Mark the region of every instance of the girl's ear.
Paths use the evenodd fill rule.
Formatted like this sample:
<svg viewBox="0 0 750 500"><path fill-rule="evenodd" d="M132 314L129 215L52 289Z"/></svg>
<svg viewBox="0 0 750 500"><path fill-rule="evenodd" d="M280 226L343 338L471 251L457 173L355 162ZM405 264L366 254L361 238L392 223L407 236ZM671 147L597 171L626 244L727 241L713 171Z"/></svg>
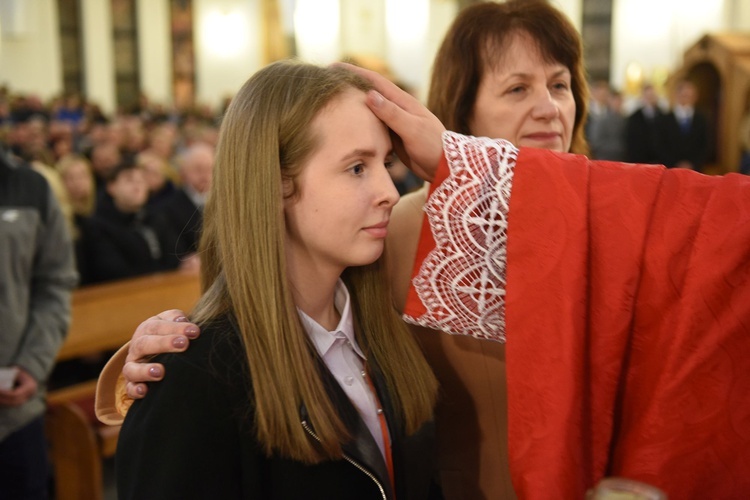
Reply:
<svg viewBox="0 0 750 500"><path fill-rule="evenodd" d="M294 181L290 178L286 177L282 177L282 195L285 203L292 201L292 198L296 195Z"/></svg>

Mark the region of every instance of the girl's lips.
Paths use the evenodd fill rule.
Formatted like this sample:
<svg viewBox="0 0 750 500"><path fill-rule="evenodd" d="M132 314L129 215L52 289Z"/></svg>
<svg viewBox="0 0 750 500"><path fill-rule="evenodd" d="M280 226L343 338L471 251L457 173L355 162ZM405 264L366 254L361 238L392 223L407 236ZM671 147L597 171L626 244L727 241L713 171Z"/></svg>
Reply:
<svg viewBox="0 0 750 500"><path fill-rule="evenodd" d="M367 232L371 235L377 238L386 238L387 234L388 221L386 221L381 223L363 228L363 230Z"/></svg>

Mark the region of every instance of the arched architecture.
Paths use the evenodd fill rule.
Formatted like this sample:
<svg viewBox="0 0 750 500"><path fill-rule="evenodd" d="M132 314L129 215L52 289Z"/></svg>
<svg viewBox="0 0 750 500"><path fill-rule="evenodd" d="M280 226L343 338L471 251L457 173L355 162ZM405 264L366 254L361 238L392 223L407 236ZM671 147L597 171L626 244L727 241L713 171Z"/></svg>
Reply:
<svg viewBox="0 0 750 500"><path fill-rule="evenodd" d="M712 130L711 143L713 149L707 170L708 173L724 173L737 171L740 163L741 152L740 123L748 110L750 91L750 35L735 33L707 34L685 51L682 67L676 70L669 81L669 86L682 79L688 79L698 87L700 96L697 107L707 115Z"/></svg>

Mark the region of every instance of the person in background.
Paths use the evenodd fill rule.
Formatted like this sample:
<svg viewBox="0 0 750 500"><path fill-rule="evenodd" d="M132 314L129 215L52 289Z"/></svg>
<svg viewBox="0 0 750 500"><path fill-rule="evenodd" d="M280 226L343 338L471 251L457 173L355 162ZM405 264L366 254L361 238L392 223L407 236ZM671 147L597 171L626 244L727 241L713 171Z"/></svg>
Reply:
<svg viewBox="0 0 750 500"><path fill-rule="evenodd" d="M87 221L94 213L96 197L94 178L89 161L83 155L68 155L60 160L55 167L62 181L73 215L72 233L75 249L77 269L82 277L90 275L86 268L87 262L83 254L83 241L82 234Z"/></svg>
<svg viewBox="0 0 750 500"><path fill-rule="evenodd" d="M633 163L656 164L660 162L660 146L658 138L658 126L663 120L664 113L659 105L659 96L654 86L647 82L643 87L641 93L641 106L628 116L626 124L626 161Z"/></svg>
<svg viewBox="0 0 750 500"><path fill-rule="evenodd" d="M160 212L165 218L169 226L172 236L167 248L175 253L180 260L180 268L198 270L200 263L198 248L203 219L203 212L207 197L211 186L215 151L212 145L200 142L191 144L178 158L179 174L182 182L179 189L159 207Z"/></svg>
<svg viewBox="0 0 750 500"><path fill-rule="evenodd" d="M595 126L592 126L588 137L591 149L591 157L595 159L615 161L625 161L625 155L626 118L622 115L622 96L620 92L615 90L610 90L608 94L607 106L603 111L601 115L597 117Z"/></svg>
<svg viewBox="0 0 750 500"><path fill-rule="evenodd" d="M107 180L116 168L123 160L123 156L116 145L105 140L93 146L90 153L90 160L93 174L94 174L98 195L101 195Z"/></svg>
<svg viewBox="0 0 750 500"><path fill-rule="evenodd" d="M84 157L80 155L71 154L64 157L56 164L55 168L59 174L66 191L67 198L72 207L74 215L77 221L75 234L80 232L80 228L82 221L93 215L95 207L95 190L93 173L89 161Z"/></svg>
<svg viewBox="0 0 750 500"><path fill-rule="evenodd" d="M81 258L86 262L83 268L88 273L82 276L82 283L87 284L126 278L176 268L179 264L177 258L167 247L168 226L162 216L147 209L148 189L144 173L141 168L131 161L125 161L119 165L110 173L105 185L106 195L100 201L93 216L86 222L83 230Z"/></svg>
<svg viewBox="0 0 750 500"><path fill-rule="evenodd" d="M120 500L151 498L199 499L292 498L423 500L441 497L434 484L432 411L438 386L416 343L391 306L382 258L390 213L399 196L387 171L394 158L388 130L365 106L367 82L348 71L283 61L256 72L237 93L223 118L210 197L206 205L201 273L203 293L192 318L204 328L203 336L185 354L160 358L173 375L130 408L119 435L115 466Z"/></svg>
<svg viewBox="0 0 750 500"><path fill-rule="evenodd" d="M593 145L592 139L598 135L598 128L600 121L607 113L609 106L611 92L611 88L609 82L605 80L596 80L591 83L587 120L585 124L585 136L589 145Z"/></svg>
<svg viewBox="0 0 750 500"><path fill-rule="evenodd" d="M48 452L44 432L45 384L70 322L70 297L77 280L72 243L63 217L56 200L44 178L26 166L10 158L4 151L0 151L0 271L2 278L0 289L0 369L7 384L0 387L0 499L45 500L49 499L48 484L49 477Z"/></svg>
<svg viewBox="0 0 750 500"><path fill-rule="evenodd" d="M684 168L701 172L708 157L709 149L708 123L706 117L694 107L698 99L698 89L693 83L687 80L683 80L676 83L672 110L664 115L659 123L659 141L661 156L661 163L670 168Z"/></svg>
<svg viewBox="0 0 750 500"><path fill-rule="evenodd" d="M159 157L168 164L172 162L175 152L175 148L177 136L177 129L174 124L167 122L162 122L154 127L148 134L148 149Z"/></svg>
<svg viewBox="0 0 750 500"><path fill-rule="evenodd" d="M158 155L149 150L145 150L137 154L135 161L138 166L142 169L148 188L149 193L147 204L157 210L167 200L178 190L169 176L169 172L172 167Z"/></svg>

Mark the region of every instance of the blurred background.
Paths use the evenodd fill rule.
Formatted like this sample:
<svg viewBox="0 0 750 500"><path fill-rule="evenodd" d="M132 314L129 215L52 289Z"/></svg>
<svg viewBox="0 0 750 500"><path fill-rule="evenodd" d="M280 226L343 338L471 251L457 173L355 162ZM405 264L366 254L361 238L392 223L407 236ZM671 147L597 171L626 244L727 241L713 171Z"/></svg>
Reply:
<svg viewBox="0 0 750 500"><path fill-rule="evenodd" d="M146 102L180 110L191 108L220 110L251 73L273 60L293 56L321 64L347 58L385 73L419 97L424 97L434 55L445 32L457 12L472 0L0 0L0 84L7 93L31 95L47 103L56 98L76 95L110 115L140 109ZM721 171L736 170L742 148L736 132L747 105L746 65L744 60L750 52L750 2L742 0L550 0L568 15L584 38L587 68L592 82L604 81L623 95L623 114L635 108L644 81L653 83L663 100L668 101L670 82L685 76L699 84L699 106L709 116L716 132L716 163Z"/></svg>

